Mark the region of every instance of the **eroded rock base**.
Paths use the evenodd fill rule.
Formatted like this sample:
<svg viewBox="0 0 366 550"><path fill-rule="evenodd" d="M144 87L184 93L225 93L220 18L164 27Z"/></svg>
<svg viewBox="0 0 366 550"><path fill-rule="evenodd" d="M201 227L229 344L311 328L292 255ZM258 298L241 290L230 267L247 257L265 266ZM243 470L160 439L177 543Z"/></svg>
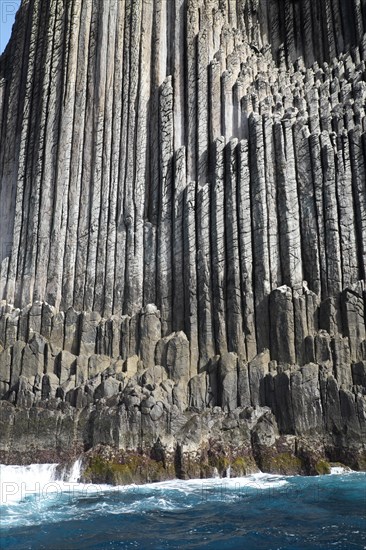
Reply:
<svg viewBox="0 0 366 550"><path fill-rule="evenodd" d="M104 319L92 312L50 312L49 305L38 303L23 311L4 308L0 319L2 350L0 354L1 391L0 412L0 459L1 463L59 462L66 466L82 456L84 481L116 483L146 482L176 478L202 478L216 476L238 476L257 471L286 474L316 474L329 472L329 462L339 462L356 470L366 470L366 361L362 360L363 342L356 341L359 357L353 360L348 337L321 329L303 341L310 359L302 364L274 360L278 347L262 351L249 362L233 351L211 357L203 367L195 373L190 360L191 343L182 331L162 337L159 311L151 304L135 317Z"/></svg>

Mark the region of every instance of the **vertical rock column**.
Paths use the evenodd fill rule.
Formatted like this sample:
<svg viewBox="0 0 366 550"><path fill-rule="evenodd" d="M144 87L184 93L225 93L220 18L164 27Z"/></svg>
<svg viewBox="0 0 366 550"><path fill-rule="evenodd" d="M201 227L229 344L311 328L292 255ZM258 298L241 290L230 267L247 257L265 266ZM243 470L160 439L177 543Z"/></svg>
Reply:
<svg viewBox="0 0 366 550"><path fill-rule="evenodd" d="M199 30L198 0L187 0L186 17L186 105L187 118L185 122L186 126L187 159L187 177L191 180L196 180L197 171L197 37Z"/></svg>
<svg viewBox="0 0 366 550"><path fill-rule="evenodd" d="M215 355L214 335L212 313L212 295L211 272L211 253L210 230L210 189L208 184L198 188L197 198L197 289L198 311L198 327L200 358L200 366L205 367L211 357Z"/></svg>
<svg viewBox="0 0 366 550"><path fill-rule="evenodd" d="M160 114L159 118L160 164L160 180L161 184L157 258L157 279L158 305L161 310L163 335L170 334L172 327L172 249L173 193L173 89L171 83L171 77L168 77L161 86L159 109Z"/></svg>
<svg viewBox="0 0 366 550"><path fill-rule="evenodd" d="M196 221L195 217L196 203L196 186L195 182L190 182L186 188L184 194L184 212L183 225L184 247L184 272L185 294L185 332L190 343L190 361L192 372L197 371L199 356L198 331L198 317L197 294L196 233Z"/></svg>
<svg viewBox="0 0 366 550"><path fill-rule="evenodd" d="M252 234L252 212L250 190L250 176L248 150L248 141L241 141L238 145L238 192L237 196L238 206L239 255L240 267L243 325L245 336L246 356L249 361L254 358L257 352L256 340L254 298L252 277L253 269Z"/></svg>
<svg viewBox="0 0 366 550"><path fill-rule="evenodd" d="M213 317L216 351L221 355L227 351L225 311L224 278L225 268L226 263L225 258L225 222L224 217L225 213L224 206L224 146L225 142L224 138L218 138L214 144L214 180L212 186L211 214L212 256L212 282L213 304Z"/></svg>
<svg viewBox="0 0 366 550"><path fill-rule="evenodd" d="M278 197L277 204L279 216L280 250L281 261L282 281L290 287L295 287L301 285L303 280L302 271L301 244L299 221L299 210L293 141L292 127L290 120L286 120L282 123L275 123L274 130L275 139L276 161L277 163L276 170L278 190Z"/></svg>
<svg viewBox="0 0 366 550"><path fill-rule="evenodd" d="M61 300L63 265L67 224L70 187L74 187L74 182L70 182L70 173L72 152L71 148L73 135L76 78L78 63L78 46L81 4L81 0L77 0L69 5L66 15L65 44L62 81L63 95L63 102L61 107L59 136L58 143L54 200L54 204L58 206L53 211L53 216L49 256L47 295L49 303L58 307Z"/></svg>
<svg viewBox="0 0 366 550"><path fill-rule="evenodd" d="M301 243L303 262L303 279L308 282L310 287L315 293L319 293L320 289L320 273L317 220L315 206L315 202L313 181L311 169L311 161L309 143L309 129L300 122L294 124L294 145L296 156L297 184L298 184L300 216L302 221L301 228Z"/></svg>
<svg viewBox="0 0 366 550"><path fill-rule="evenodd" d="M199 33L197 41L197 129L197 179L200 184L206 183L208 176L208 156L209 152L208 115L208 65L209 61L208 56L207 30L204 30Z"/></svg>
<svg viewBox="0 0 366 550"><path fill-rule="evenodd" d="M245 357L246 355L241 308L241 294L238 231L237 206L237 186L241 184L238 175L238 158L237 154L238 140L231 140L226 147L225 172L225 238L226 260L225 286L226 288L226 319L228 351L234 351L240 355Z"/></svg>
<svg viewBox="0 0 366 550"><path fill-rule="evenodd" d="M110 114L111 118L111 126L110 131L111 135L110 164L110 182L109 201L108 224L108 232L106 246L106 275L104 293L104 312L108 315L113 312L120 314L122 309L121 288L118 282L123 274L120 270L125 259L116 255L119 231L116 222L116 213L118 212L120 163L120 146L122 126L123 93L124 57L123 51L124 45L125 9L125 3L117 2L117 6L113 68L113 93L112 106Z"/></svg>
<svg viewBox="0 0 366 550"><path fill-rule="evenodd" d="M360 269L359 277L365 279L366 277L366 193L365 170L366 144L365 134L361 138L360 128L357 127L349 132L349 137L351 161L353 181L353 190L355 205L356 222L358 246L358 254Z"/></svg>
<svg viewBox="0 0 366 550"><path fill-rule="evenodd" d="M86 298L86 276L88 259L89 241L89 232L94 231L93 239L95 239L96 226L90 228L91 222L91 209L93 189L92 190L91 182L93 175L93 155L94 113L96 97L95 85L96 73L96 60L98 45L98 32L99 12L97 2L92 2L89 41L88 46L89 52L86 83L84 83L86 100L85 101L85 111L83 141L83 149L80 155L81 184L80 193L79 217L77 227L73 227L77 234L77 246L75 264L74 289L74 304L77 309L81 310L87 307L92 308L93 300L94 296L89 292L88 298Z"/></svg>
<svg viewBox="0 0 366 550"><path fill-rule="evenodd" d="M75 116L72 140L70 167L70 182L71 182L68 208L69 208L66 233L63 282L62 281L61 307L65 309L74 303L75 277L77 270L77 265L76 261L79 243L77 230L79 222L83 224L86 220L79 220L83 213L83 202L85 207L88 203L88 194L81 194L83 173L83 154L85 142L85 129L87 97L86 91L89 63L89 50L93 2L87 3L83 2L81 6L77 66L75 89ZM43 288L47 277L46 269L47 265L47 248L49 228L49 214L52 210L49 195L49 189L52 164L45 175L44 190L43 195L45 203L43 207L44 223L41 224L42 236L40 236L40 247L36 282L40 286L34 290L41 298L44 294ZM51 140L52 125L47 130L47 139ZM46 163L51 164L49 160L50 151L45 151ZM78 305L82 307L84 303L80 301ZM85 236L82 243L85 244ZM56 90L52 90L54 95ZM50 111L54 111L54 107Z"/></svg>
<svg viewBox="0 0 366 550"><path fill-rule="evenodd" d="M96 254L96 269L93 308L98 311L111 313L111 294L107 298L109 305L106 299L106 281L114 277L114 271L112 266L107 266L107 247L109 240L109 234L111 230L110 209L110 202L115 200L111 183L111 171L112 141L113 137L112 130L114 111L113 107L114 95L115 60L116 33L118 29L118 21L117 0L112 0L105 16L105 24L107 39L104 50L100 55L100 62L106 64L105 75L102 71L98 71L103 77L103 87L100 92L104 98L99 108L104 108L101 138L101 147L98 152L100 156L99 165L99 177L101 189L101 202L98 229L98 236Z"/></svg>
<svg viewBox="0 0 366 550"><path fill-rule="evenodd" d="M142 306L142 283L141 256L143 250L136 251L136 240L142 243L141 233L143 229L141 222L137 217L135 205L136 179L136 171L139 167L136 162L137 156L137 145L136 137L138 130L138 112L135 105L139 105L139 98L141 93L140 70L140 52L142 36L141 30L142 18L142 0L134 0L131 7L130 42L129 46L130 64L128 106L128 126L126 148L126 168L124 186L123 216L126 229L126 247L125 290L123 306L123 312L131 315L136 314Z"/></svg>
<svg viewBox="0 0 366 550"><path fill-rule="evenodd" d="M354 283L358 280L359 274L357 256L356 221L354 214L354 204L352 188L352 175L348 135L345 130L337 139L336 175L337 179L337 195L339 218L340 238L342 269L342 278L343 286L347 286Z"/></svg>
<svg viewBox="0 0 366 550"><path fill-rule="evenodd" d="M269 347L269 326L268 319L269 315L268 302L268 298L270 291L270 273L267 225L268 227L268 215L266 197L265 165L262 118L257 115L252 114L249 119L250 168L251 184L251 202L252 224L253 256L254 265L253 266L255 310L256 324L256 337L258 350L262 350Z"/></svg>
<svg viewBox="0 0 366 550"><path fill-rule="evenodd" d="M116 232L116 242L114 252L115 259L114 282L114 296L113 300L114 308L114 313L119 314L125 313L124 309L126 289L125 281L126 273L126 253L127 227L131 222L131 218L125 215L124 206L127 153L128 128L129 108L129 92L130 70L131 58L130 60L132 3L131 0L126 0L124 14L123 47L121 43L121 69L122 73L120 77L121 81L121 118L120 135L117 134L118 143L124 143L123 147L119 146L119 153L118 164L115 169L117 174L114 176L118 178L117 196L117 205L115 214ZM136 56L136 50L133 55ZM116 96L118 102L118 96Z"/></svg>
<svg viewBox="0 0 366 550"><path fill-rule="evenodd" d="M174 162L174 201L173 224L173 237L174 248L172 256L172 268L173 272L172 281L173 286L172 307L173 307L172 316L173 330L176 331L184 327L185 310L184 289L184 267L185 263L183 233L184 205L184 191L186 184L186 151L185 147L181 147L176 151Z"/></svg>
<svg viewBox="0 0 366 550"><path fill-rule="evenodd" d="M8 231L2 225L8 221L8 215L4 215L4 208L8 201L13 204L13 215L12 248L13 252L10 256L7 271L3 275L1 293L6 289L6 296L12 303L21 296L21 285L22 271L19 265L20 281L18 277L18 260L22 258L19 249L24 230L23 225L26 221L26 213L23 214L23 205L28 206L26 197L25 182L28 143L32 101L32 90L38 32L39 4L37 1L32 14L24 10L24 23L27 27L27 32L24 27L23 36L18 48L15 49L13 61L18 63L18 69L9 83L9 89L7 99L3 109L2 127L7 131L2 133L1 159L2 163L0 192L2 221L1 228L1 258L8 256L7 243L3 241L3 235L8 235ZM15 159L9 147L12 142L17 159ZM20 49L22 60L17 56ZM20 113L17 121L16 111ZM7 275L7 285L4 279ZM12 140L16 138L16 144Z"/></svg>

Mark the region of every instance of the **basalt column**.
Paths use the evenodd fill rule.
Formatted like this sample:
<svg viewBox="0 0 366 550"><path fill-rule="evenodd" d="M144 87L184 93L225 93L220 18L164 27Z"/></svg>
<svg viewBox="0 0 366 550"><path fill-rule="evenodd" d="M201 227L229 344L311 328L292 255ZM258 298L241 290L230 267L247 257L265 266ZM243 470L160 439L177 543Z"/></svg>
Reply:
<svg viewBox="0 0 366 550"><path fill-rule="evenodd" d="M42 327L33 331L48 337L60 330L59 348L78 355L95 327L97 348L124 358L139 356L149 314L160 320L159 339L185 333L189 349L189 372L192 376L206 370L216 356L234 352L247 363L268 348L271 360L290 364L317 361L321 355L315 344L319 331L348 340L352 362L365 360L366 196L365 172L366 152L365 122L366 0L22 0L11 39L0 61L0 297L4 314L21 320L33 307L42 309ZM23 339L21 321L1 320L12 344ZM163 361L164 353L153 350L146 353ZM52 307L52 323L43 317ZM91 316L83 333L85 315ZM72 307L76 317L66 315Z"/></svg>

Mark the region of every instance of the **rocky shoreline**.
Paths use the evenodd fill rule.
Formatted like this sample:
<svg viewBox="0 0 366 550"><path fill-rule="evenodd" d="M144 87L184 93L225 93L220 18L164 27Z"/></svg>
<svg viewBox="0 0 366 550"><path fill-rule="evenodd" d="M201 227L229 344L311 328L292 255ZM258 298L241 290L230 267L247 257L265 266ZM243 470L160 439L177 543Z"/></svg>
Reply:
<svg viewBox="0 0 366 550"><path fill-rule="evenodd" d="M59 463L58 471L64 474L71 469L76 459L81 461L81 475L80 482L117 485L149 483L175 479L195 479L240 477L259 472L283 475L320 475L329 474L334 466L360 471L366 471L366 451L364 445L345 448L344 443L337 447L332 438L280 435L275 429L275 420L269 409L238 409L231 413L223 413L219 410L199 414L185 413L184 438L181 433L174 440L174 447L170 446L173 438L158 438L150 448L122 449L110 444L100 443L86 450L74 443L70 448L40 449L38 442L24 450L4 449L0 450L0 464L25 465L39 463ZM23 422L33 411L13 410L2 402L0 412L3 419L13 420L15 424L20 424L17 415L22 415ZM211 428L208 435L200 436L207 426ZM111 410L103 410L104 414L114 414ZM248 434L248 424L255 426ZM46 405L39 403L39 409ZM27 436L31 435L29 426ZM48 403L48 410L53 408ZM109 402L107 406L113 408Z"/></svg>
<svg viewBox="0 0 366 550"><path fill-rule="evenodd" d="M82 455L86 479L115 482L246 473L257 469L275 473L319 474L329 470L329 463L339 462L356 470L366 470L366 1L321 0L22 0L10 42L0 60L0 457L2 463L57 462L66 464Z"/></svg>
<svg viewBox="0 0 366 550"><path fill-rule="evenodd" d="M0 463L19 464L58 462L66 466L81 456L83 467L83 479L95 483L137 483L178 478L184 479L231 475L239 476L258 471L281 474L315 475L329 472L330 463L338 462L355 470L366 470L366 362L344 363L345 354L340 353L340 343L347 352L347 341L321 330L315 335L313 347L316 361L300 366L272 360L267 349L248 362L233 352L213 357L199 374L191 376L189 342L183 331L161 338L160 327L160 312L151 304L134 319L113 320L114 332L106 330L106 324L96 314L69 312L51 315L48 304L36 304L24 311L3 309L1 339L5 347L0 354L1 393L0 410ZM111 356L93 353L101 343L101 325L104 345L111 350ZM129 356L127 341L131 345L132 333L136 354ZM14 325L18 327L17 339L13 338ZM24 332L24 340L19 339L20 326ZM127 355L114 357L121 349Z"/></svg>

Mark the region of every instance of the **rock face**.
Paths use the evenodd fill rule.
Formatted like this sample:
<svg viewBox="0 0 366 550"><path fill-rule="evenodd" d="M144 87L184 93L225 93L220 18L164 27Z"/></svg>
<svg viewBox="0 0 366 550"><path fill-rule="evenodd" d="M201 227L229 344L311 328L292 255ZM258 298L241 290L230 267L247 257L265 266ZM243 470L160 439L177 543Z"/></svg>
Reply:
<svg viewBox="0 0 366 550"><path fill-rule="evenodd" d="M102 446L121 451L149 453L174 465L176 475L205 475L222 466L255 463L264 469L314 472L320 458L343 461L357 468L366 468L366 145L365 130L366 68L366 1L320 0L74 0L22 0L11 40L0 60L0 335L1 458L8 461L19 460L30 446L38 459L57 459Z"/></svg>

